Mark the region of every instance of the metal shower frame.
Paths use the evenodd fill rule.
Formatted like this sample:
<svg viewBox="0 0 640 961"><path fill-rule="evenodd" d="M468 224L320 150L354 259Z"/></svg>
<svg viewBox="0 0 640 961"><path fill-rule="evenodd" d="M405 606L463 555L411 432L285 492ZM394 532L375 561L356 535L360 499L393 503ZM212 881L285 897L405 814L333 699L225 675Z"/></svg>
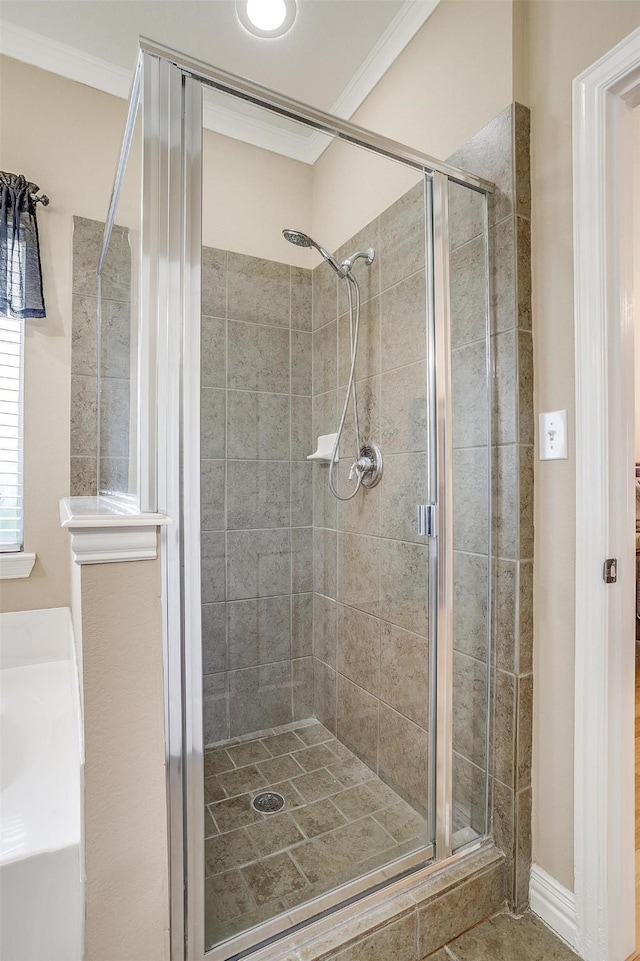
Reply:
<svg viewBox="0 0 640 961"><path fill-rule="evenodd" d="M444 860L462 859L486 842L482 839L452 855L453 827L452 776L453 648L453 528L452 409L450 364L448 182L458 183L485 195L484 244L488 264L487 196L494 187L489 182L394 141L142 38L123 143L105 231L105 249L114 219L138 110L142 106L143 158L138 396L138 501L141 511L162 511L172 519L161 531L171 941L172 961L204 961L204 868L202 682L200 603L200 317L202 214L202 88L203 84L420 171L426 183L427 315L427 356L429 448L429 500L436 505L436 536L430 539L430 597L430 616L431 710L430 735L436 761L431 764L430 809L433 813L433 844L319 898L261 926L261 941L247 933L232 940L235 956L312 917L365 894L374 900L384 897L384 886L404 875L413 880L418 866L424 875L441 868ZM491 414L490 302L487 285L487 381L489 478L491 474ZM487 650L491 650L491 577L487 580ZM212 961L229 958L229 948L222 944L205 954ZM488 801L490 727L487 699L486 797ZM491 497L488 489L488 556L491 560Z"/></svg>

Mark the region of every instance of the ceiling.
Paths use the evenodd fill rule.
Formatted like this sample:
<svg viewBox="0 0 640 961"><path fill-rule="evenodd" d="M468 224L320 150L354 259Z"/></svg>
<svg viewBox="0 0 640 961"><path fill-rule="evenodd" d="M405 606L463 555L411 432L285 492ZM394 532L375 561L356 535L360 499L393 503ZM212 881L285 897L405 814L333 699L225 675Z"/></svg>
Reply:
<svg viewBox="0 0 640 961"><path fill-rule="evenodd" d="M298 14L293 28L283 37L265 40L248 34L240 25L235 10L235 0L26 0L2 0L0 7L0 52L124 98L128 95L132 68L136 59L139 36L144 36L219 68L248 78L277 91L346 119L350 117L437 6L438 0L298 0ZM312 164L328 143L326 138L222 95L210 94L205 97L205 127Z"/></svg>

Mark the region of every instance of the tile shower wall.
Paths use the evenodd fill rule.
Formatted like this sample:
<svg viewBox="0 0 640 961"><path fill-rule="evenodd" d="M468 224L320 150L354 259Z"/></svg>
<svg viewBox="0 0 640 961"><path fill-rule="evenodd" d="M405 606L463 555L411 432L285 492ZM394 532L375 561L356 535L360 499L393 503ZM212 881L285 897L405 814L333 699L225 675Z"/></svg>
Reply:
<svg viewBox="0 0 640 961"><path fill-rule="evenodd" d="M312 397L311 271L213 248L203 248L202 285L201 447L202 617L204 685L204 740L210 743L309 717L313 713L312 623L313 595L312 469L306 458L311 451Z"/></svg>
<svg viewBox="0 0 640 961"><path fill-rule="evenodd" d="M361 322L356 375L362 441L379 442L384 454L384 476L378 487L363 490L351 501L338 503L328 491L328 466L314 464L313 655L315 716L408 802L424 814L428 795L428 547L415 531L416 505L424 500L426 475L426 359L425 224L424 188L421 182L353 237L335 254L340 259L373 245L377 255L371 268L359 261L354 269L362 290ZM349 315L345 285L325 263L313 270L313 437L336 431L349 374ZM352 414L350 410L340 453L339 492L349 492L348 471L356 456Z"/></svg>
<svg viewBox="0 0 640 961"><path fill-rule="evenodd" d="M469 169L497 184L489 205L489 233L491 257L491 292L494 314L493 349L495 360L493 384L494 433L493 438L493 474L494 602L493 620L494 654L494 752L492 788L493 832L498 846L506 853L507 895L512 906L520 911L527 903L531 855L531 745L533 678L532 672L533 474L534 435L530 241L529 110L515 103L495 118L450 159L451 163ZM474 241L463 245L461 236L451 259L467 260L469 279L476 275L471 266ZM472 236L473 207L467 204L452 210L458 224ZM465 284L460 284L458 307L463 318Z"/></svg>
<svg viewBox="0 0 640 961"><path fill-rule="evenodd" d="M114 225L102 280L102 320L100 442L101 489L126 492L129 488L129 401L131 366L131 254L128 229ZM70 492L72 496L93 495L97 492L97 444L98 430L97 379L98 368L97 341L98 294L96 273L103 241L104 223L74 216L71 382L71 424L70 428L71 472Z"/></svg>

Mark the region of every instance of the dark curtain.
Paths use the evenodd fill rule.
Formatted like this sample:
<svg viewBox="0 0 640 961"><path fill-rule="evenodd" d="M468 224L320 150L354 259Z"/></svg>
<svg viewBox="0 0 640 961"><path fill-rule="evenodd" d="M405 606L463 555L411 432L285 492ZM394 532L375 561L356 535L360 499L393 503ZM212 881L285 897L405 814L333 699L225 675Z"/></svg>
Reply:
<svg viewBox="0 0 640 961"><path fill-rule="evenodd" d="M21 176L0 171L0 313L17 319L40 318L45 316L35 197L39 188Z"/></svg>

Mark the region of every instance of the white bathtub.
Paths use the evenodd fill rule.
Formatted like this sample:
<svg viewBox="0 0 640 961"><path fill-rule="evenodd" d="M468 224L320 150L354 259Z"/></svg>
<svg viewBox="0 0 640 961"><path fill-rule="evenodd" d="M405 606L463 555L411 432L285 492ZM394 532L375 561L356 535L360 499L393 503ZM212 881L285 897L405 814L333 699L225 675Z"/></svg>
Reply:
<svg viewBox="0 0 640 961"><path fill-rule="evenodd" d="M0 614L0 958L4 961L81 961L83 953L84 915L81 800L82 770L82 730L77 665L70 614L67 608Z"/></svg>

